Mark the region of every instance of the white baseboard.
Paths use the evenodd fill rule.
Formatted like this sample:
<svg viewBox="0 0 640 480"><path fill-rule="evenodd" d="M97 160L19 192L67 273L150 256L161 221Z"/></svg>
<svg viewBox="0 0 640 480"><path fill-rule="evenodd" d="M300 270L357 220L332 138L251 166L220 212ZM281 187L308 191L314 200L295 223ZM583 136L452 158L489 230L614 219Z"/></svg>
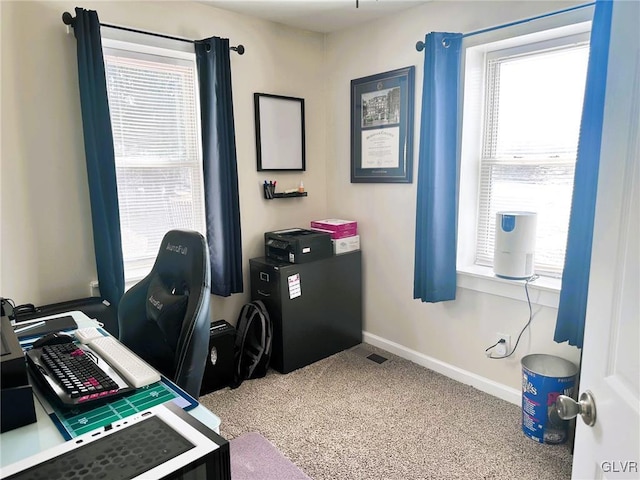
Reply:
<svg viewBox="0 0 640 480"><path fill-rule="evenodd" d="M449 364L373 334L367 332L363 332L363 338L364 342L385 350L457 381L471 386L491 395L509 402L516 405L521 405L521 391L507 386Z"/></svg>

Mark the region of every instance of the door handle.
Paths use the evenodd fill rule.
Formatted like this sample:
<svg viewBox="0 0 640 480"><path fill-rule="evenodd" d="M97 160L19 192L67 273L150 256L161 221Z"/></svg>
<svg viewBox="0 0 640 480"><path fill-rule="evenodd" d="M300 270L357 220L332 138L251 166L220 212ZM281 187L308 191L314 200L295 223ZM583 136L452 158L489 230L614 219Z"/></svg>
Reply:
<svg viewBox="0 0 640 480"><path fill-rule="evenodd" d="M596 421L596 408L594 396L589 390L582 392L577 402L570 397L563 395L558 396L555 403L555 407L559 417L564 420L570 420L580 415L585 424L592 427Z"/></svg>
<svg viewBox="0 0 640 480"><path fill-rule="evenodd" d="M258 289L257 292L260 295L266 297L270 297L270 293L268 293L262 290Z"/></svg>

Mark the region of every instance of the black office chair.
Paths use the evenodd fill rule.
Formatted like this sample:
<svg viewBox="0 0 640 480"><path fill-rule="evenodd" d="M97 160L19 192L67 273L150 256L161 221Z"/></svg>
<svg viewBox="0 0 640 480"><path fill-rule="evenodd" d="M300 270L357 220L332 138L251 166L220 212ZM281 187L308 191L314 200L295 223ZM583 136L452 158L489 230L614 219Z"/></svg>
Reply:
<svg viewBox="0 0 640 480"><path fill-rule="evenodd" d="M183 230L171 230L165 234L153 268L147 276L124 294L118 306L119 340L151 365L195 398L199 396L208 350L210 321L209 317L210 295L210 267L208 246L204 237L199 232Z"/></svg>

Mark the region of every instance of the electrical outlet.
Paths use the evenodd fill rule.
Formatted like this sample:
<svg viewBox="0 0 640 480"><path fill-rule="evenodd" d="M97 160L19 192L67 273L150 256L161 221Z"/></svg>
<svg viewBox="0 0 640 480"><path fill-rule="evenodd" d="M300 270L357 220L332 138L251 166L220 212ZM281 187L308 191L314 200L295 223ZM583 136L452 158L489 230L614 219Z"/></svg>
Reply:
<svg viewBox="0 0 640 480"><path fill-rule="evenodd" d="M502 357L507 355L511 350L511 346L510 341L511 337L507 334L497 333L497 340L504 340L504 343L498 343L495 348L495 355L498 357Z"/></svg>

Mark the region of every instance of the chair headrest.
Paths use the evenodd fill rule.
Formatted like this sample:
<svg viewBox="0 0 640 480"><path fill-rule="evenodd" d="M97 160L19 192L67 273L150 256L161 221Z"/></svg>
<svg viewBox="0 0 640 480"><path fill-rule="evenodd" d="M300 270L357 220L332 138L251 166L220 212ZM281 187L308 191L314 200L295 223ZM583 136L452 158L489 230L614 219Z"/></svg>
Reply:
<svg viewBox="0 0 640 480"><path fill-rule="evenodd" d="M208 291L208 285L209 281L206 242L200 233L188 230L170 230L163 238L153 267L148 277L148 283L145 306L147 319L156 323L168 344L175 353L185 317L189 316L196 309L203 291Z"/></svg>
<svg viewBox="0 0 640 480"><path fill-rule="evenodd" d="M171 230L164 235L152 272L161 276L166 283L170 279L176 283L182 282L188 291L198 290L191 284L196 280L199 285L202 281L206 255L206 242L200 233L187 230Z"/></svg>

